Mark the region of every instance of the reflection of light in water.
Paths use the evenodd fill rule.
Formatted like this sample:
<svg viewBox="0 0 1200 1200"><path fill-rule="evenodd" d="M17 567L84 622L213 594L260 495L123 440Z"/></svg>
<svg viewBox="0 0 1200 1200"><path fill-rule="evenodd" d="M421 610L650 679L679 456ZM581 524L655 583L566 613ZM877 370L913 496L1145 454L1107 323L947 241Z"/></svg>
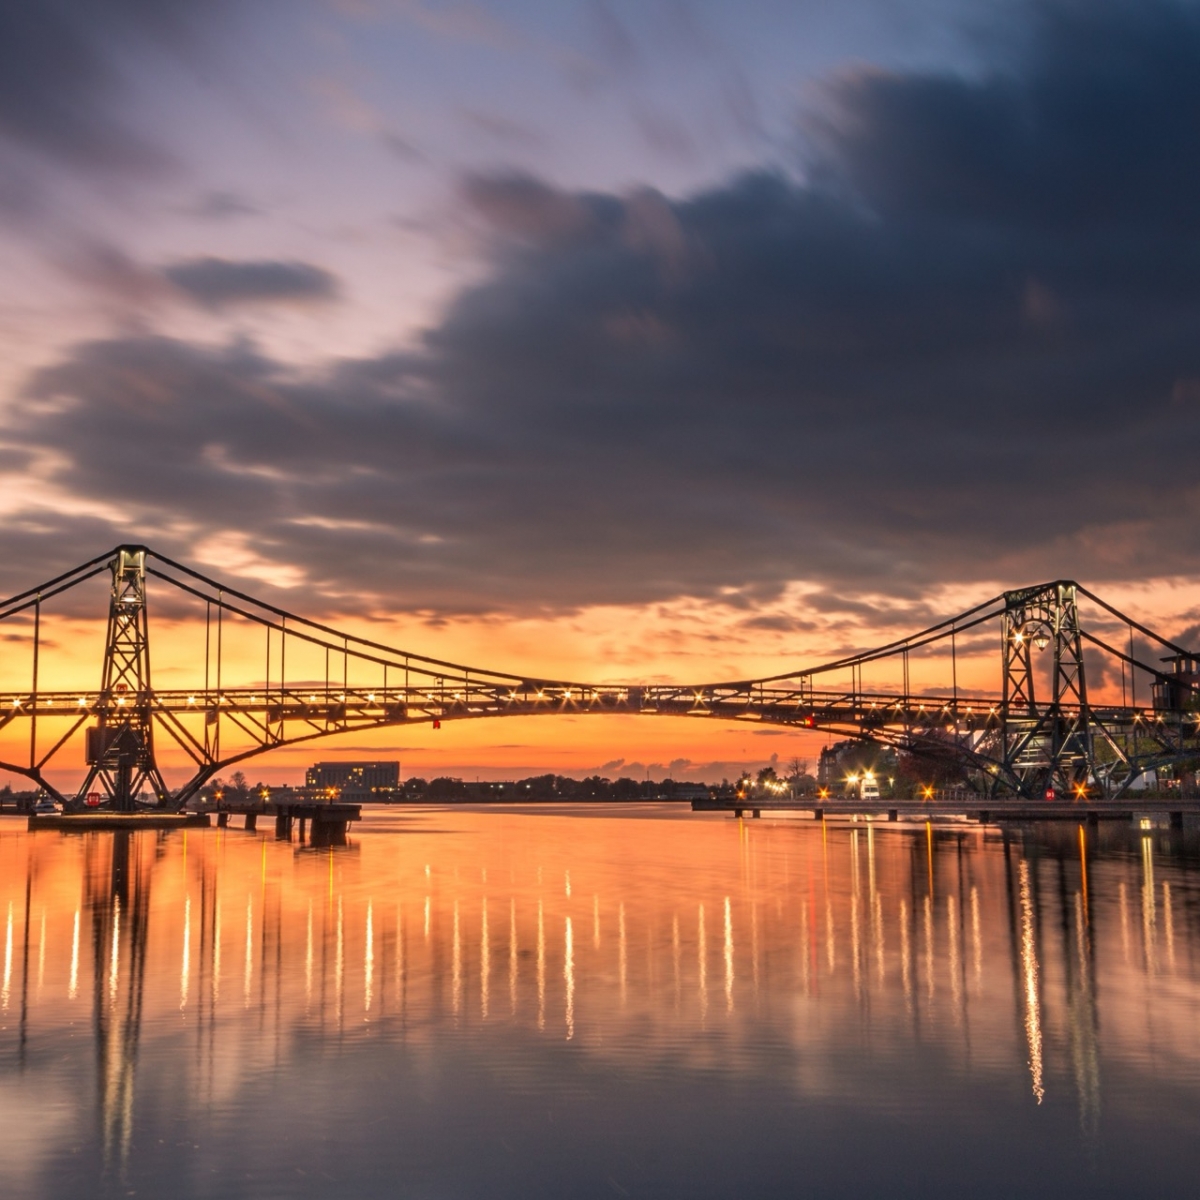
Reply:
<svg viewBox="0 0 1200 1200"><path fill-rule="evenodd" d="M37 988L36 996L39 1000L44 981L46 937L46 911L43 907L41 915L39 941Z"/></svg>
<svg viewBox="0 0 1200 1200"><path fill-rule="evenodd" d="M246 925L244 967L244 1005L249 1007L253 967L253 929L252 898L248 897L246 913Z"/></svg>
<svg viewBox="0 0 1200 1200"><path fill-rule="evenodd" d="M862 992L859 901L857 890L851 892L850 902L851 912L851 954L853 985L856 998L861 998Z"/></svg>
<svg viewBox="0 0 1200 1200"><path fill-rule="evenodd" d="M1152 840L1150 837L1141 837L1143 876L1142 903L1143 948L1147 973L1155 974L1157 970L1156 939L1156 910Z"/></svg>
<svg viewBox="0 0 1200 1200"><path fill-rule="evenodd" d="M724 954L725 976L725 989L727 1012L732 1012L733 1008L734 962L733 937L730 897L726 896L724 900Z"/></svg>
<svg viewBox="0 0 1200 1200"><path fill-rule="evenodd" d="M700 904L698 908L698 932L697 936L698 954L698 986L702 1019L706 1016L708 999L707 994L706 947L705 914L704 905Z"/></svg>
<svg viewBox="0 0 1200 1200"><path fill-rule="evenodd" d="M1074 899L1076 965L1069 1002L1072 1056L1079 1107L1080 1126L1085 1138L1093 1139L1098 1131L1100 1104L1099 1058L1096 1042L1097 1027L1089 961L1089 937L1086 902L1082 894L1076 891Z"/></svg>
<svg viewBox="0 0 1200 1200"><path fill-rule="evenodd" d="M518 972L518 952L517 931L515 907L515 898L511 898L510 903L509 953L509 977L510 1011L514 1016L516 1012Z"/></svg>
<svg viewBox="0 0 1200 1200"><path fill-rule="evenodd" d="M884 929L882 906L882 895L876 891L872 899L872 922L875 954L877 983L882 986L886 979L886 963Z"/></svg>
<svg viewBox="0 0 1200 1200"><path fill-rule="evenodd" d="M77 908L74 915L74 920L68 994L69 999L75 999L78 992L78 978L80 935L80 913Z"/></svg>
<svg viewBox="0 0 1200 1200"><path fill-rule="evenodd" d="M619 928L619 983L620 1001L623 1007L627 999L627 945L625 911L624 902L619 904L618 922Z"/></svg>
<svg viewBox="0 0 1200 1200"><path fill-rule="evenodd" d="M924 896L923 915L924 945L925 949L924 964L928 999L932 1002L935 993L934 956L934 928L932 895L928 893Z"/></svg>
<svg viewBox="0 0 1200 1200"><path fill-rule="evenodd" d="M809 912L807 899L801 899L800 919L801 941L800 947L801 975L804 994L808 996L810 987L809 958L811 952L809 934Z"/></svg>
<svg viewBox="0 0 1200 1200"><path fill-rule="evenodd" d="M373 904L368 901L365 932L364 969L364 1011L369 1012L371 1008L373 999L374 954L373 939Z"/></svg>
<svg viewBox="0 0 1200 1200"><path fill-rule="evenodd" d="M424 940L428 943L430 936L431 912L431 897L426 895L424 905Z"/></svg>
<svg viewBox="0 0 1200 1200"><path fill-rule="evenodd" d="M751 905L751 954L754 992L757 999L759 991L759 953L758 930L758 904L755 900Z"/></svg>
<svg viewBox="0 0 1200 1200"><path fill-rule="evenodd" d="M908 908L905 900L901 898L899 913L901 966L902 984L907 1008L911 1011L913 998L912 989L912 967Z"/></svg>
<svg viewBox="0 0 1200 1200"><path fill-rule="evenodd" d="M215 900L213 950L212 1001L214 1008L219 998L219 992L221 973L221 903L219 893Z"/></svg>
<svg viewBox="0 0 1200 1200"><path fill-rule="evenodd" d="M571 896L571 887L570 874L569 869L565 871L565 896L570 899Z"/></svg>
<svg viewBox="0 0 1200 1200"><path fill-rule="evenodd" d="M681 948L678 913L674 913L672 919L672 938L673 972L675 1011L679 1012L681 1004Z"/></svg>
<svg viewBox="0 0 1200 1200"><path fill-rule="evenodd" d="M829 974L834 974L836 960L835 949L835 934L832 901L827 896L826 903L826 955Z"/></svg>
<svg viewBox="0 0 1200 1200"><path fill-rule="evenodd" d="M1124 962L1128 965L1130 961L1130 946L1127 892L1125 881L1121 881L1118 886L1118 905Z"/></svg>
<svg viewBox="0 0 1200 1200"><path fill-rule="evenodd" d="M462 996L462 957L460 931L460 921L459 902L456 896L453 906L452 949L452 1009L456 1015L460 1012Z"/></svg>
<svg viewBox="0 0 1200 1200"><path fill-rule="evenodd" d="M188 1003L190 968L190 894L185 899L185 913L183 933L182 956L180 983L180 1010L184 1009Z"/></svg>
<svg viewBox="0 0 1200 1200"><path fill-rule="evenodd" d="M600 919L598 895L593 895L593 947L598 950L600 946Z"/></svg>
<svg viewBox="0 0 1200 1200"><path fill-rule="evenodd" d="M114 902L112 937L110 951L110 975L109 982L110 1002L115 1002L119 976L119 937L121 910L120 897L115 897Z"/></svg>
<svg viewBox="0 0 1200 1200"><path fill-rule="evenodd" d="M957 1019L961 1013L963 998L961 986L961 972L957 904L955 895L949 895L947 899L947 931L949 952L948 959L953 1008Z"/></svg>
<svg viewBox="0 0 1200 1200"><path fill-rule="evenodd" d="M482 898L481 917L480 956L480 983L481 1017L486 1020L489 1014L490 962L490 951L487 896Z"/></svg>
<svg viewBox="0 0 1200 1200"><path fill-rule="evenodd" d="M982 945L980 907L978 889L973 885L970 891L972 931L973 968L977 991L982 987Z"/></svg>
<svg viewBox="0 0 1200 1200"><path fill-rule="evenodd" d="M337 1023L341 1026L343 1015L344 953L344 933L342 896L338 896L336 932L335 977L335 1012Z"/></svg>
<svg viewBox="0 0 1200 1200"><path fill-rule="evenodd" d="M311 898L308 905L307 920L306 946L305 961L305 989L306 1013L311 1006L314 956L313 931L313 918L312 903Z"/></svg>
<svg viewBox="0 0 1200 1200"><path fill-rule="evenodd" d="M1034 932L1034 916L1029 866L1027 860L1021 858L1019 866L1021 925L1020 952L1023 997L1025 1008L1025 1028L1033 1093L1039 1106L1044 1098L1042 1048L1042 1035L1040 1023L1039 973Z"/></svg>
<svg viewBox="0 0 1200 1200"><path fill-rule="evenodd" d="M571 917L566 917L565 922L564 949L565 1010L566 1040L572 1040L574 1033L574 995L575 987L573 953L573 934Z"/></svg>
<svg viewBox="0 0 1200 1200"><path fill-rule="evenodd" d="M6 932L3 983L0 989L0 1006L7 1010L9 1004L11 984L13 951L13 902L10 901L8 906Z"/></svg>
<svg viewBox="0 0 1200 1200"><path fill-rule="evenodd" d="M537 930L537 976L538 1010L537 1021L539 1029L544 1029L545 1023L545 947L543 902L539 896L538 905Z"/></svg>
<svg viewBox="0 0 1200 1200"><path fill-rule="evenodd" d="M1164 880L1162 886L1164 921L1164 931L1167 954L1168 969L1175 970L1175 953L1174 938L1173 915L1170 884Z"/></svg>

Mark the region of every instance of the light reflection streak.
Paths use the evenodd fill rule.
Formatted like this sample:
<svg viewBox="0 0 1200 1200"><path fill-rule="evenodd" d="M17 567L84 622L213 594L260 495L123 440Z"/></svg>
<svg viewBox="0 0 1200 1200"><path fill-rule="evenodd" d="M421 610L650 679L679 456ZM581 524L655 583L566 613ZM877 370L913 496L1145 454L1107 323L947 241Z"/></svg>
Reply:
<svg viewBox="0 0 1200 1200"><path fill-rule="evenodd" d="M116 896L114 900L112 935L110 949L110 963L109 990L110 1004L115 1004L119 977L119 941L121 910L120 896Z"/></svg>
<svg viewBox="0 0 1200 1200"><path fill-rule="evenodd" d="M705 918L704 906L701 902L698 907L697 953L698 961L698 988L702 1021L706 1017L708 1004L707 985L707 960Z"/></svg>
<svg viewBox="0 0 1200 1200"><path fill-rule="evenodd" d="M978 887L972 885L970 893L972 932L973 970L977 993L982 989L982 944L980 906Z"/></svg>
<svg viewBox="0 0 1200 1200"><path fill-rule="evenodd" d="M575 1032L575 985L572 920L569 916L565 918L564 953L565 1009L566 1040L572 1040Z"/></svg>
<svg viewBox="0 0 1200 1200"><path fill-rule="evenodd" d="M923 899L924 969L927 991L927 999L932 1002L935 995L933 896L928 892Z"/></svg>
<svg viewBox="0 0 1200 1200"><path fill-rule="evenodd" d="M373 903L368 902L365 931L364 968L364 1012L370 1012L373 1000L374 966Z"/></svg>
<svg viewBox="0 0 1200 1200"><path fill-rule="evenodd" d="M306 947L305 956L305 995L306 1015L311 1009L314 957L313 928L313 905L310 897L307 913Z"/></svg>
<svg viewBox="0 0 1200 1200"><path fill-rule="evenodd" d="M37 936L37 999L42 1000L42 985L46 980L46 911L43 907L42 914L42 925L41 932Z"/></svg>
<svg viewBox="0 0 1200 1200"><path fill-rule="evenodd" d="M1144 835L1141 840L1143 879L1142 892L1142 919L1143 947L1146 970L1151 976L1157 973L1157 943L1156 930L1157 920L1155 895L1152 839Z"/></svg>
<svg viewBox="0 0 1200 1200"><path fill-rule="evenodd" d="M72 1000L76 998L78 991L79 952L80 942L80 922L81 916L80 911L76 908L74 916L68 991L68 998Z"/></svg>
<svg viewBox="0 0 1200 1200"><path fill-rule="evenodd" d="M459 902L456 896L453 904L452 917L452 1012L457 1016L460 1012L462 1005L462 954L460 928L460 915Z"/></svg>
<svg viewBox="0 0 1200 1200"><path fill-rule="evenodd" d="M1164 923L1164 934L1166 946L1168 970L1175 971L1175 953L1174 926L1171 891L1169 882L1164 881L1162 885L1162 896Z"/></svg>
<svg viewBox="0 0 1200 1200"><path fill-rule="evenodd" d="M190 894L185 899L185 906L180 983L180 1010L185 1009L188 1002L190 974Z"/></svg>
<svg viewBox="0 0 1200 1200"><path fill-rule="evenodd" d="M7 914L3 982L0 988L0 1006L5 1010L9 1008L12 971L13 947L13 902L9 901Z"/></svg>
<svg viewBox="0 0 1200 1200"><path fill-rule="evenodd" d="M486 1020L489 1015L490 963L490 949L488 919L488 904L486 895L482 898L481 913L480 952L480 989L481 1019Z"/></svg>
<svg viewBox="0 0 1200 1200"><path fill-rule="evenodd" d="M909 918L907 902L901 898L899 910L900 944L902 985L907 1010L911 1013L913 1002L912 969L912 961L909 928Z"/></svg>
<svg viewBox="0 0 1200 1200"><path fill-rule="evenodd" d="M672 950L674 994L674 1004L676 1013L680 1012L681 1004L681 946L678 914L674 913L672 917Z"/></svg>
<svg viewBox="0 0 1200 1200"><path fill-rule="evenodd" d="M424 904L424 940L428 943L430 936L431 914L431 897L426 894Z"/></svg>
<svg viewBox="0 0 1200 1200"><path fill-rule="evenodd" d="M510 900L509 949L509 979L510 1013L515 1017L517 1006L518 962L518 946L515 897Z"/></svg>
<svg viewBox="0 0 1200 1200"><path fill-rule="evenodd" d="M956 1020L961 1016L963 999L962 990L957 900L954 895L948 895L947 900L947 921L948 967L950 978L952 1002Z"/></svg>
<svg viewBox="0 0 1200 1200"><path fill-rule="evenodd" d="M214 914L213 957L212 992L212 1003L215 1010L219 997L221 970L221 903L219 893L215 899Z"/></svg>
<svg viewBox="0 0 1200 1200"><path fill-rule="evenodd" d="M1127 890L1125 882L1121 881L1118 885L1118 901L1119 917L1124 963L1129 966L1131 955Z"/></svg>
<svg viewBox="0 0 1200 1200"><path fill-rule="evenodd" d="M1034 1098L1040 1106L1044 1097L1042 1045L1042 1034L1040 1018L1039 971L1035 940L1033 900L1028 861L1022 858L1019 862L1019 890L1021 923L1020 956L1025 1019L1024 1023L1029 1057L1028 1061Z"/></svg>
<svg viewBox="0 0 1200 1200"><path fill-rule="evenodd" d="M253 970L253 925L252 898L248 896L246 914L246 924L243 985L244 999L244 1006L249 1008Z"/></svg>
<svg viewBox="0 0 1200 1200"><path fill-rule="evenodd" d="M338 895L336 932L335 981L335 1017L340 1030L343 1018L344 953L344 936L343 905L342 896Z"/></svg>
<svg viewBox="0 0 1200 1200"><path fill-rule="evenodd" d="M724 951L726 1010L728 1014L733 1012L734 958L733 936L730 897L726 896L724 900Z"/></svg>
<svg viewBox="0 0 1200 1200"><path fill-rule="evenodd" d="M619 984L620 1002L623 1008L627 1001L627 945L625 907L623 901L619 905L618 917L619 947Z"/></svg>
<svg viewBox="0 0 1200 1200"><path fill-rule="evenodd" d="M543 901L539 895L537 914L537 985L538 1001L537 1022L539 1030L543 1030L545 1026L545 945Z"/></svg>

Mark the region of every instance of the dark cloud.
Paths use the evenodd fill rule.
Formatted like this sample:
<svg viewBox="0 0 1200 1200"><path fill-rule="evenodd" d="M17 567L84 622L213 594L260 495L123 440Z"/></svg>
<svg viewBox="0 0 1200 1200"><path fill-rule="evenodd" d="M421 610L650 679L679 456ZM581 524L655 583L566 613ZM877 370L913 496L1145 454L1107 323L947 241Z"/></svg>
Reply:
<svg viewBox="0 0 1200 1200"><path fill-rule="evenodd" d="M307 377L244 346L218 350L150 337L91 344L33 378L13 442L52 447L67 460L69 487L162 528L196 530L168 549L230 546L228 574L247 556L300 565L337 602L414 607L522 609L691 595L765 597L796 577L821 582L825 598L862 590L914 597L936 580L1002 579L1014 585L1070 574L1092 580L1194 572L1200 545L1200 254L1183 193L1163 196L1198 171L1192 90L1200 76L1200 38L1192 6L1152 1L1041 8L1023 57L993 76L860 75L837 85L810 183L754 172L681 201L646 190L623 196L567 193L525 175L469 179L463 193L491 232L494 260L488 277L462 292L415 353L344 363Z"/></svg>
<svg viewBox="0 0 1200 1200"><path fill-rule="evenodd" d="M23 0L0 0L0 139L80 168L126 171L159 171L171 163L170 151L148 139L135 118L126 67L131 59L151 48L194 63L206 45L208 27L234 5L232 0L197 6L185 0L51 0L32 4Z"/></svg>
<svg viewBox="0 0 1200 1200"><path fill-rule="evenodd" d="M331 273L310 264L294 261L234 261L212 257L204 257L180 262L163 268L163 277L203 307L216 308L249 303L329 301L337 295L337 281Z"/></svg>
<svg viewBox="0 0 1200 1200"><path fill-rule="evenodd" d="M261 208L236 191L224 190L213 190L204 193L189 210L190 214L205 220L214 221L223 221L262 214Z"/></svg>

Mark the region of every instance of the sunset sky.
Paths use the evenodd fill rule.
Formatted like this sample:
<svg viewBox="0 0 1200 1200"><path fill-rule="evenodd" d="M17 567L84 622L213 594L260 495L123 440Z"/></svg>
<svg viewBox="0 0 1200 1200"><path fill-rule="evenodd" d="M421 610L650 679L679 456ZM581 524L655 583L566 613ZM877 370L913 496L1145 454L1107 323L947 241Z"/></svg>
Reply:
<svg viewBox="0 0 1200 1200"><path fill-rule="evenodd" d="M1167 634L1189 640L1200 622L1197 456L1200 420L1200 4L1183 0L973 0L458 2L431 0L0 0L0 591L10 595L123 541L139 541L286 608L422 652L499 669L602 681L707 680L772 673L887 640L1011 586L1076 577ZM292 778L313 757L400 756L407 774L569 770L713 776L819 747L797 734L635 720L492 722L323 743L250 768L268 779ZM97 685L90 627L76 613L58 652Z"/></svg>

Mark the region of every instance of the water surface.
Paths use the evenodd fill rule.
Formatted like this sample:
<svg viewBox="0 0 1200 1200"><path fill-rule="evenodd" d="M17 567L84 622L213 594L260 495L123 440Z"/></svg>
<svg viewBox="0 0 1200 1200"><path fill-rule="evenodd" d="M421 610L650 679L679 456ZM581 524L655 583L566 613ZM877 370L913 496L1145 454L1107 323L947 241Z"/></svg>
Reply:
<svg viewBox="0 0 1200 1200"><path fill-rule="evenodd" d="M657 807L585 807L547 811L387 810L355 827L348 846L316 850L241 830L67 835L0 822L0 1193L6 1197L329 1197L1092 1196L1195 1195L1200 1107L1200 840L1195 833L1067 825L1021 830L728 818Z"/></svg>

